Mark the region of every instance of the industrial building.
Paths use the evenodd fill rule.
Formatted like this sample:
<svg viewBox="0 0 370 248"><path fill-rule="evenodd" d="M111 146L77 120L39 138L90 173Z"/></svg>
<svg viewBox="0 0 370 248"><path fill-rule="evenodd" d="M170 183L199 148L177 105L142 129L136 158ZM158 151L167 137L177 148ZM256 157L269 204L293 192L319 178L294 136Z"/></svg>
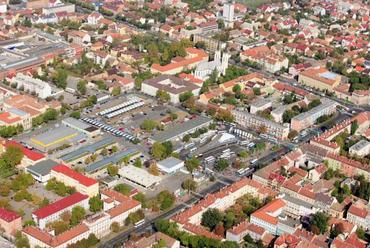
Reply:
<svg viewBox="0 0 370 248"><path fill-rule="evenodd" d="M184 166L184 161L181 160L173 157L168 157L170 158L167 158L158 162L157 163L158 169L167 174L173 174L181 170Z"/></svg>
<svg viewBox="0 0 370 248"><path fill-rule="evenodd" d="M58 159L60 159L65 163L70 164L84 161L84 159L92 154L97 153L101 150L105 148L109 149L112 146L116 144L116 141L113 139L108 137L100 140L92 144L84 146L78 149L63 155Z"/></svg>
<svg viewBox="0 0 370 248"><path fill-rule="evenodd" d="M210 123L211 125L212 120L210 118L202 116L195 116L188 120L182 123L178 123L151 137L149 139L152 143L157 142L174 141L182 139L182 137L188 134L192 133L198 129L205 127L208 127Z"/></svg>
<svg viewBox="0 0 370 248"><path fill-rule="evenodd" d="M77 130L63 126L59 127L41 134L35 136L31 138L28 142L30 146L34 147L39 150L45 152L51 151L61 146L77 142L85 139L85 135Z"/></svg>

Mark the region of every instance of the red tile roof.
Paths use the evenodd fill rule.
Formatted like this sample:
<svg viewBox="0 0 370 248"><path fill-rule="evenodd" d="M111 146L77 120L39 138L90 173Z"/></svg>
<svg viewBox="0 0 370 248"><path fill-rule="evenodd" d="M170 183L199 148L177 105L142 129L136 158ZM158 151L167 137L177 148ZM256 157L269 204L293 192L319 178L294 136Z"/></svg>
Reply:
<svg viewBox="0 0 370 248"><path fill-rule="evenodd" d="M11 147L9 146L17 147L21 149L24 155L25 156L29 159L33 161L37 161L45 157L45 155L41 153L36 152L27 148L15 141L8 141L5 143L5 147Z"/></svg>
<svg viewBox="0 0 370 248"><path fill-rule="evenodd" d="M1 219L7 222L10 222L21 217L20 215L15 212L7 210L8 209L0 208L0 219Z"/></svg>
<svg viewBox="0 0 370 248"><path fill-rule="evenodd" d="M80 235L84 233L89 231L89 228L84 224L80 224L56 236L52 236L52 235L33 226L28 226L23 229L23 232L46 244L51 247L59 247L63 244Z"/></svg>
<svg viewBox="0 0 370 248"><path fill-rule="evenodd" d="M141 204L140 202L122 194L116 191L112 190L105 190L100 194L110 197L105 199L111 199L120 202L120 204L107 211L108 214L112 217L114 217L126 212L133 208L137 207Z"/></svg>
<svg viewBox="0 0 370 248"><path fill-rule="evenodd" d="M88 198L88 196L77 192L60 200L50 204L33 212L33 214L38 217L36 218L42 219L47 217L66 208L78 203Z"/></svg>
<svg viewBox="0 0 370 248"><path fill-rule="evenodd" d="M275 225L279 222L278 221L277 217L275 217L267 213L271 213L277 211L285 206L285 202L281 199L275 199L275 200L269 203L263 207L254 212L251 216L262 220L271 224Z"/></svg>
<svg viewBox="0 0 370 248"><path fill-rule="evenodd" d="M196 56L192 56L189 58L185 58L178 62L172 63L162 66L159 64L153 64L152 67L154 69L161 72L166 72L172 70L176 68L182 67L193 64L193 63L200 62L206 58L207 57L208 57L207 53L202 50L194 48L186 48L187 53Z"/></svg>
<svg viewBox="0 0 370 248"><path fill-rule="evenodd" d="M363 218L366 218L367 214L367 213L366 209L362 209L354 205L351 205L348 211L350 213L353 215Z"/></svg>
<svg viewBox="0 0 370 248"><path fill-rule="evenodd" d="M96 180L85 176L75 171L64 165L60 164L60 165L55 166L51 169L54 171L65 175L79 182L79 183L88 187L97 183L98 183Z"/></svg>
<svg viewBox="0 0 370 248"><path fill-rule="evenodd" d="M0 121L1 121L8 124L12 124L17 122L21 120L21 117L17 116L10 116L12 115L8 112L2 112L4 113L0 113Z"/></svg>

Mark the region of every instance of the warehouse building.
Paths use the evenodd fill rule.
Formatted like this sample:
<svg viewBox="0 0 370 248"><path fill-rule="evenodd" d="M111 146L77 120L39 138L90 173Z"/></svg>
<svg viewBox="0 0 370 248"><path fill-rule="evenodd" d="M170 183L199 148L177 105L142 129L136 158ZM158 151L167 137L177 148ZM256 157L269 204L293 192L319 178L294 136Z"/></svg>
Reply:
<svg viewBox="0 0 370 248"><path fill-rule="evenodd" d="M85 139L85 135L78 131L69 127L63 126L56 128L47 132L37 135L31 138L28 142L30 146L34 147L39 150L45 152L51 151L61 146L81 141L81 140Z"/></svg>
<svg viewBox="0 0 370 248"><path fill-rule="evenodd" d="M69 117L69 118L64 119L62 122L65 126L72 128L80 132L85 134L89 137L95 137L100 135L101 133L99 128L95 127L77 119Z"/></svg>
<svg viewBox="0 0 370 248"><path fill-rule="evenodd" d="M51 170L54 166L58 165L59 163L53 160L49 159L42 161L35 164L26 168L26 172L30 173L35 180L42 183L46 183L50 178L50 174Z"/></svg>
<svg viewBox="0 0 370 248"><path fill-rule="evenodd" d="M210 118L202 116L193 116L192 118L180 124L181 123L176 123L176 125L172 126L157 134L156 135L149 138L150 142L154 143L157 142L173 141L180 140L187 134L188 134L192 133L201 128L208 127L210 123L211 125L212 120Z"/></svg>
<svg viewBox="0 0 370 248"><path fill-rule="evenodd" d="M119 171L119 175L127 180L145 188L149 188L153 187L158 184L161 180L161 177L157 176L155 176L151 174L145 170L131 165L127 165L129 166L123 166Z"/></svg>
<svg viewBox="0 0 370 248"><path fill-rule="evenodd" d="M117 153L109 157L106 157L101 160L100 160L85 167L85 171L90 174L99 174L105 171L101 170L104 169L109 165L113 165L121 163L125 158L134 159L140 156L140 151L135 148L129 148L125 150Z"/></svg>
<svg viewBox="0 0 370 248"><path fill-rule="evenodd" d="M169 174L173 174L181 170L184 166L184 161L181 160L173 157L168 157L170 158L167 158L158 162L157 163L158 168L164 173Z"/></svg>
<svg viewBox="0 0 370 248"><path fill-rule="evenodd" d="M82 162L89 156L100 151L105 148L108 149L118 143L112 138L108 137L100 140L90 145L84 146L78 149L63 155L60 158L64 163L68 164L77 163L80 161Z"/></svg>

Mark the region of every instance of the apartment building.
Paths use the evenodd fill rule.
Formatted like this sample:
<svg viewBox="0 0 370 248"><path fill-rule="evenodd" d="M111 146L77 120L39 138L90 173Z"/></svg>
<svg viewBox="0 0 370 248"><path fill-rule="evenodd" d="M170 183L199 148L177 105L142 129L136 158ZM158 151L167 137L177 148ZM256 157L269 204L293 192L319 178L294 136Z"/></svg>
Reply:
<svg viewBox="0 0 370 248"><path fill-rule="evenodd" d="M369 206L364 205L360 204L352 204L348 210L347 215L347 220L354 224L355 224L367 230L369 230L370 228L370 210Z"/></svg>
<svg viewBox="0 0 370 248"><path fill-rule="evenodd" d="M111 223L116 222L120 223L124 223L124 222L130 213L136 212L138 210L142 207L140 202L129 197L112 190L104 190L101 194L101 199L103 200L104 204L104 210L110 217L110 219Z"/></svg>
<svg viewBox="0 0 370 248"><path fill-rule="evenodd" d="M11 79L11 84L16 84L18 89L23 89L23 91L30 92L30 93L34 92L38 97L44 99L50 96L51 96L52 92L51 86L46 82L43 81L21 73L17 73L16 76Z"/></svg>
<svg viewBox="0 0 370 248"><path fill-rule="evenodd" d="M337 87L340 83L345 81L345 78L338 74L331 72L325 68L321 67L315 68L309 68L299 73L298 78L298 82L304 85L321 90L327 90L331 92L333 92L335 87Z"/></svg>
<svg viewBox="0 0 370 248"><path fill-rule="evenodd" d="M3 229L5 235L8 236L14 235L16 232L22 229L22 217L18 214L16 212L10 211L6 209L2 208L0 208L0 228Z"/></svg>
<svg viewBox="0 0 370 248"><path fill-rule="evenodd" d="M318 118L325 115L330 115L336 112L336 107L339 105L334 101L329 99L323 98L322 100L322 104L319 105L306 112L300 114L296 116L291 119L291 128L294 130L298 131L298 132L311 126L314 125Z"/></svg>
<svg viewBox="0 0 370 248"><path fill-rule="evenodd" d="M261 227L251 223L247 220L246 220L226 231L226 239L230 241L234 241L238 243L242 242L244 237L248 234L249 235L255 240L260 240L262 239L264 235L268 234L265 229Z"/></svg>
<svg viewBox="0 0 370 248"><path fill-rule="evenodd" d="M283 69L283 68L287 69L289 66L289 62L287 58L280 55L274 53L269 47L265 46L257 46L259 47L254 47L246 50L241 53L240 55L241 61L245 61L248 60L257 63L262 66L262 68L272 73L274 73Z"/></svg>
<svg viewBox="0 0 370 248"><path fill-rule="evenodd" d="M30 115L30 114L18 109L14 108L10 108L0 114L0 126L8 126L6 127L13 126L21 126L25 129L30 129L32 126L32 119Z"/></svg>
<svg viewBox="0 0 370 248"><path fill-rule="evenodd" d="M278 228L279 216L283 214L283 210L286 205L285 201L281 199L276 199L274 200L263 207L252 213L250 217L250 221L251 223L263 228L270 233L274 235L278 235Z"/></svg>
<svg viewBox="0 0 370 248"><path fill-rule="evenodd" d="M286 139L289 133L289 127L284 125L282 125L264 118L256 115L251 114L246 111L236 110L232 111L232 112L235 118L235 121L239 124L246 127L265 133L274 137L282 140Z"/></svg>
<svg viewBox="0 0 370 248"><path fill-rule="evenodd" d="M362 157L367 156L370 152L370 142L366 140L361 140L349 148L349 152L351 156L355 156Z"/></svg>
<svg viewBox="0 0 370 248"><path fill-rule="evenodd" d="M44 229L47 223L58 220L60 218L61 214L67 211L72 211L73 207L80 206L86 209L89 207L88 200L88 196L77 192L60 200L54 202L44 207L37 210L32 213L32 217L35 222L40 229Z"/></svg>
<svg viewBox="0 0 370 248"><path fill-rule="evenodd" d="M88 227L84 224L80 224L58 235L54 235L51 233L42 230L34 226L28 226L23 229L22 232L29 240L30 248L42 247L53 248L66 248L70 245L75 243L83 239L87 239L90 233Z"/></svg>
<svg viewBox="0 0 370 248"><path fill-rule="evenodd" d="M73 187L79 192L82 194L87 195L91 197L95 196L99 194L99 182L94 179L85 176L79 173L64 165L60 164L61 165L54 166L51 170L51 178L55 178L56 180L61 182L68 186Z"/></svg>

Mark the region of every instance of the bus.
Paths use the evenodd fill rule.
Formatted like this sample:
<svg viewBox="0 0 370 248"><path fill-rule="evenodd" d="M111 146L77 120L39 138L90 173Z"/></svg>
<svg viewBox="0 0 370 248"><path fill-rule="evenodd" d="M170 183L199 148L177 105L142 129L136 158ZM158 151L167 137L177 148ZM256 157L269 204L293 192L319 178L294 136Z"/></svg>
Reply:
<svg viewBox="0 0 370 248"><path fill-rule="evenodd" d="M254 159L249 163L252 165L256 164L256 163L258 160L259 159Z"/></svg>
<svg viewBox="0 0 370 248"><path fill-rule="evenodd" d="M223 150L222 153L229 153L230 151L229 147L228 149Z"/></svg>
<svg viewBox="0 0 370 248"><path fill-rule="evenodd" d="M246 146L251 149L252 148L255 146L255 143L253 142L250 143Z"/></svg>
<svg viewBox="0 0 370 248"><path fill-rule="evenodd" d="M135 228L140 226L145 223L145 219L143 219L139 221L134 224L134 226Z"/></svg>
<svg viewBox="0 0 370 248"><path fill-rule="evenodd" d="M242 168L238 170L237 173L238 176L242 176L248 168Z"/></svg>

